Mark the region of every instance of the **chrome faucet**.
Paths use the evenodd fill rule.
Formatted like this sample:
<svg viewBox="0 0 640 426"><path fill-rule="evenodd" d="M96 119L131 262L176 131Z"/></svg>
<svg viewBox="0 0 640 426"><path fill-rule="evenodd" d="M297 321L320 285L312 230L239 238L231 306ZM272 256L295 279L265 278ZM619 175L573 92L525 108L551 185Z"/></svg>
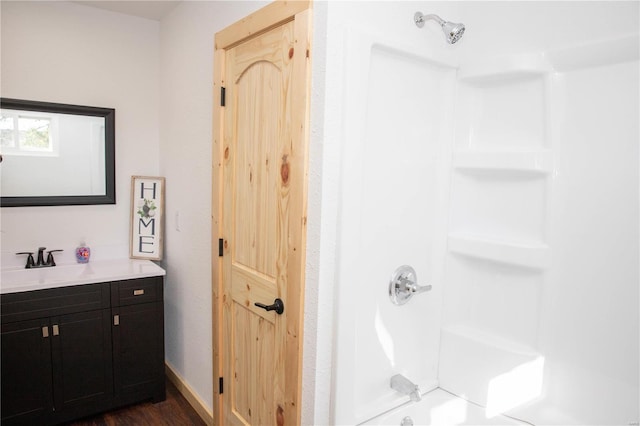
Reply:
<svg viewBox="0 0 640 426"><path fill-rule="evenodd" d="M404 376L400 374L396 374L390 378L390 387L395 390L403 394L410 396L411 401L417 402L421 400L421 396L419 386L415 384L408 379Z"/></svg>
<svg viewBox="0 0 640 426"><path fill-rule="evenodd" d="M59 252L64 250L51 250L47 252L47 258L45 262L44 256L44 252L46 249L46 247L38 247L37 262L34 262L33 256L34 252L19 252L15 255L28 255L28 256L25 268L27 269L47 267L52 267L56 265L53 255L54 252Z"/></svg>

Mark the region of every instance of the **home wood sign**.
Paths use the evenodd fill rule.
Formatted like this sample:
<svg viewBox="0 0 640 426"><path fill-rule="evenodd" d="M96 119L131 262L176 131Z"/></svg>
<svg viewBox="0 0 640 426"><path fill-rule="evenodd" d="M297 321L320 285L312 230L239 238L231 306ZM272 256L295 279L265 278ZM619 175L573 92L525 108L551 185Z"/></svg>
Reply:
<svg viewBox="0 0 640 426"><path fill-rule="evenodd" d="M161 260L163 255L164 213L164 195L165 177L132 176L131 185L131 214L130 229L131 233L130 244L130 257L140 259Z"/></svg>

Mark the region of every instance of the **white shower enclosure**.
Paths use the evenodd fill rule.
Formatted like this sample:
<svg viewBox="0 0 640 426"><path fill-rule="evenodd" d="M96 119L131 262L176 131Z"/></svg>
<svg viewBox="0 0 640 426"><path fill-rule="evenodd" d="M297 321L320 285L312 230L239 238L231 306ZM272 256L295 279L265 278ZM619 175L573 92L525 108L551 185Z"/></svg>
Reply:
<svg viewBox="0 0 640 426"><path fill-rule="evenodd" d="M335 298L331 415L333 424L361 424L409 401L409 397L389 388L390 377L402 373L425 393L438 387L483 407L487 419L502 413L532 424L636 424L639 420L639 208L639 2L390 2L330 2L325 6L328 31L325 84L331 88L324 110L325 133L337 137L324 143L324 168L338 173L323 182L323 192L336 191ZM388 293L390 275L401 265L411 265L416 271L419 285L433 285L432 291L418 294L402 307L391 303ZM447 44L438 25L429 21L421 30L412 23L416 10L466 24L466 35L455 45Z"/></svg>

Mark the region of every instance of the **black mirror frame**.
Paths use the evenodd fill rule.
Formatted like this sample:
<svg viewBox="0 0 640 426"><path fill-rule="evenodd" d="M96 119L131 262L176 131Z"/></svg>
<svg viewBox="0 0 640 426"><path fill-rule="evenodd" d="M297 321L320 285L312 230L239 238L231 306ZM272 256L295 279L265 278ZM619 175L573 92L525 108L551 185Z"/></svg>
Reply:
<svg viewBox="0 0 640 426"><path fill-rule="evenodd" d="M105 157L106 191L104 195L58 196L14 196L8 197L0 196L0 207L50 206L71 205L89 205L116 204L115 181L115 109L64 104L5 98L0 98L0 108L79 115L102 117L105 119Z"/></svg>

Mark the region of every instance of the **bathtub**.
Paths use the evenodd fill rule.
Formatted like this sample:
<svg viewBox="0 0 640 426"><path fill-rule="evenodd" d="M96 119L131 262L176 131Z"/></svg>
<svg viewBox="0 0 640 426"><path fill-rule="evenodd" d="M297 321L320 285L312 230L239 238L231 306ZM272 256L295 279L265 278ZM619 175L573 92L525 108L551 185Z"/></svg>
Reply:
<svg viewBox="0 0 640 426"><path fill-rule="evenodd" d="M485 408L469 402L442 389L438 388L424 394L418 403L409 402L361 424L364 425L431 425L438 426L461 425L530 425L530 423L524 422L508 417L500 415L487 417Z"/></svg>

